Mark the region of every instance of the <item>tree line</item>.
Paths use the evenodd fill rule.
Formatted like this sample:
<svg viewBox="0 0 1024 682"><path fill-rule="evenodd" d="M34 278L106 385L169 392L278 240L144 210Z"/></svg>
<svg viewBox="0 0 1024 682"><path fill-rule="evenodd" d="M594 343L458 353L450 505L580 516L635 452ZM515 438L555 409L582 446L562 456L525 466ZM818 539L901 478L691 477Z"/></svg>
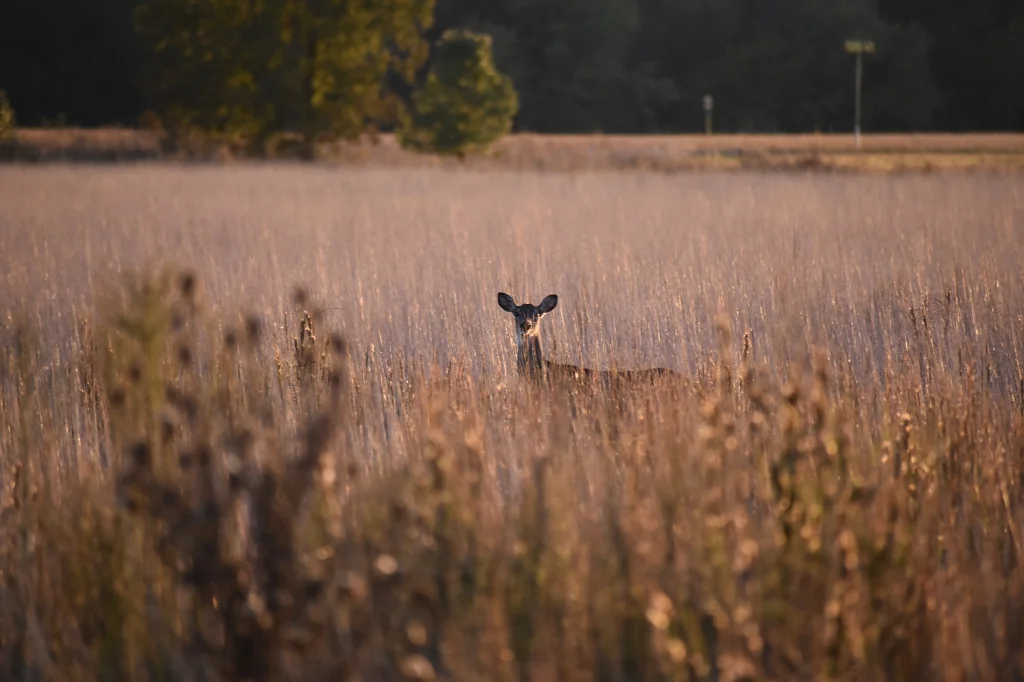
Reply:
<svg viewBox="0 0 1024 682"><path fill-rule="evenodd" d="M359 0L7 0L0 10L0 80L21 125L135 125L146 110L172 122L258 134L270 130L316 130L346 136L369 129L394 129L429 76L431 49L448 29L463 27L490 37L495 67L510 78L518 98L514 129L541 132L695 132L703 129L702 97L713 95L716 132L790 132L850 130L853 112L853 57L842 50L847 38L873 40L878 50L865 58L863 119L865 130L1024 130L1024 4L1016 0L832 0Z"/></svg>

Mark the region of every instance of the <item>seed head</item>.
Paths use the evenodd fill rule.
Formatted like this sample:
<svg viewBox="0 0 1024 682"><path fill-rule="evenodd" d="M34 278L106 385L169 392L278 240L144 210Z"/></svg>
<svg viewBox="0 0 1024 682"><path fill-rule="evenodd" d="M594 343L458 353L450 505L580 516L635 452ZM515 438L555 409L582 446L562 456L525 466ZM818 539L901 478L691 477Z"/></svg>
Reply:
<svg viewBox="0 0 1024 682"><path fill-rule="evenodd" d="M262 329L262 320L257 315L253 314L246 318L245 323L246 336L250 343L256 343L259 341Z"/></svg>
<svg viewBox="0 0 1024 682"><path fill-rule="evenodd" d="M132 461L135 466L140 468L144 468L149 466L151 462L151 450L148 442L144 441L139 441L132 446L130 452Z"/></svg>
<svg viewBox="0 0 1024 682"><path fill-rule="evenodd" d="M128 379L134 384L140 382L142 375L142 366L136 361L131 363L127 371Z"/></svg>
<svg viewBox="0 0 1024 682"><path fill-rule="evenodd" d="M166 414L160 418L160 431L161 439L164 444L167 444L173 441L175 433L175 424Z"/></svg>
<svg viewBox="0 0 1024 682"><path fill-rule="evenodd" d="M383 576L388 577L394 575L399 569L398 561L392 556L388 554L383 554L378 556L374 563L375 570Z"/></svg>
<svg viewBox="0 0 1024 682"><path fill-rule="evenodd" d="M405 679L416 680L431 681L436 679L436 673L433 666L427 658L419 654L412 654L403 658L399 664L400 671Z"/></svg>
<svg viewBox="0 0 1024 682"><path fill-rule="evenodd" d="M330 334L328 338L328 349L338 357L342 357L346 355L348 351L347 345L342 335L336 332Z"/></svg>
<svg viewBox="0 0 1024 682"><path fill-rule="evenodd" d="M195 296L196 282L195 274L190 271L187 271L179 277L179 288L182 296L187 299L191 299Z"/></svg>

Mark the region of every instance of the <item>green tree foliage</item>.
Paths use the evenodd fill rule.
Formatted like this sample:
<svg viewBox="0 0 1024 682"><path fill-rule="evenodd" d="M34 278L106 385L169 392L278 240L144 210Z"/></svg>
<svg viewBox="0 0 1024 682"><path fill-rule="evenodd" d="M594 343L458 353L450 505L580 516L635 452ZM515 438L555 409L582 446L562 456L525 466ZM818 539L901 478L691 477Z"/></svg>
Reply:
<svg viewBox="0 0 1024 682"><path fill-rule="evenodd" d="M15 113L4 91L0 89L0 141L6 140L13 135L15 124Z"/></svg>
<svg viewBox="0 0 1024 682"><path fill-rule="evenodd" d="M137 9L137 24L146 44L152 48L149 74L150 98L167 117L170 127L192 126L259 139L270 133L285 130L301 132L308 141L321 136L350 139L397 119L398 101L388 83L410 83L429 52L423 34L433 21L433 0L150 0Z"/></svg>
<svg viewBox="0 0 1024 682"><path fill-rule="evenodd" d="M518 97L510 79L496 69L493 62L491 37L466 30L448 30L437 44L425 85L413 96L413 108L400 130L400 140L403 146L414 149L461 156L469 152L484 150L510 131L518 106Z"/></svg>

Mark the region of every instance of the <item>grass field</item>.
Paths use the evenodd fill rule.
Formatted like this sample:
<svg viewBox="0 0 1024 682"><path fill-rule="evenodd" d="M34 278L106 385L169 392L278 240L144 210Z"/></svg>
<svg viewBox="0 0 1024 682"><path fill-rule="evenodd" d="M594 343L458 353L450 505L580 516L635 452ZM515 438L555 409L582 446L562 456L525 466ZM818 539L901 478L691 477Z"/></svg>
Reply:
<svg viewBox="0 0 1024 682"><path fill-rule="evenodd" d="M402 151L393 135L380 135L376 142L325 144L319 147L318 156L331 163L365 167L408 168L413 167L567 171L622 170L673 172L693 170L821 170L882 173L980 170L1017 173L1024 168L1024 135L1016 133L937 134L864 134L859 151L851 134L758 135L754 134L679 135L540 135L525 133L508 136L496 144L489 154L460 161ZM149 130L113 129L20 129L6 146L0 144L0 160L41 161L142 161L164 159L198 159L227 161L238 156L238 151L202 135L188 136L170 145L168 138ZM296 153L295 145L275 144L271 156L283 160Z"/></svg>
<svg viewBox="0 0 1024 682"><path fill-rule="evenodd" d="M0 166L0 645L0 679L118 680L439 679L464 680L1019 680L1024 671L1024 192L1016 174L917 174L564 172L250 164L196 166ZM588 397L532 386L516 375L512 319L496 305L498 290L534 303L555 292L560 304L543 322L546 357L590 367L671 367L686 377L683 383Z"/></svg>

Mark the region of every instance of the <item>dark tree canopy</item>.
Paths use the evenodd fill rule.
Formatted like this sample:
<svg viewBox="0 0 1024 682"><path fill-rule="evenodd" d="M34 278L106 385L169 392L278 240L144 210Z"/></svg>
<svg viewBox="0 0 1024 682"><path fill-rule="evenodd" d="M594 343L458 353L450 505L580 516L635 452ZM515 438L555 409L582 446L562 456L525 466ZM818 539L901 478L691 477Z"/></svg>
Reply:
<svg viewBox="0 0 1024 682"><path fill-rule="evenodd" d="M929 39L927 59L940 100L935 113L935 125L948 130L1024 130L1024 3L1019 0L977 0L973 2L959 2L955 0L879 0L880 11L885 19L905 25L917 25Z"/></svg>
<svg viewBox="0 0 1024 682"><path fill-rule="evenodd" d="M89 126L109 124L133 124L144 105L141 94L140 49L133 27L133 10L140 0L53 0L46 2L35 0L4 0L0 5L0 89L5 90L23 125L36 125L63 120L70 124Z"/></svg>
<svg viewBox="0 0 1024 682"><path fill-rule="evenodd" d="M426 47L450 28L466 28L492 37L495 67L510 77L520 98L515 129L548 132L672 132L702 130L701 97L714 95L716 131L811 131L850 130L853 112L853 58L841 49L846 38L873 39L878 51L864 60L864 126L866 130L1024 130L1024 3L1017 0L831 0L435 0L338 0L7 0L0 9L0 89L6 91L22 125L62 122L79 125L131 124L149 108L168 118L218 129L322 131L346 137L374 125L387 127L427 77Z"/></svg>
<svg viewBox="0 0 1024 682"><path fill-rule="evenodd" d="M511 80L494 67L489 36L462 29L452 29L445 32L435 47L430 70L423 86L414 94L412 105L399 131L399 138L403 146L416 150L461 156L469 152L484 150L510 131L519 103Z"/></svg>

